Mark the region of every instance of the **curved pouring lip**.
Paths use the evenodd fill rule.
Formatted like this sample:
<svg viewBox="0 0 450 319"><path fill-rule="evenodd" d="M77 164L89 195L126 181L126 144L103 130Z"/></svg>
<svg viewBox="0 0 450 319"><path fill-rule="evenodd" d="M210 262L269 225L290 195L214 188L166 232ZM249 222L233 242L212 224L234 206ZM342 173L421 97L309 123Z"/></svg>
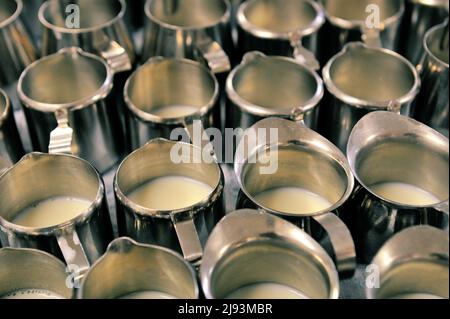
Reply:
<svg viewBox="0 0 450 319"><path fill-rule="evenodd" d="M35 152L26 155L16 164L0 174L0 182L10 172L20 165L26 165L27 161L32 161L54 157L65 157L82 162L95 173L98 179L98 183L99 187L94 201L92 201L87 211L80 213L77 217L54 226L39 228L21 226L13 223L0 216L0 226L5 227L5 228L24 235L35 236L45 235L46 236L56 236L64 233L69 229L74 228L79 224L89 219L102 204L105 192L105 186L101 177L97 170L88 162L76 156L63 154L50 154Z"/></svg>
<svg viewBox="0 0 450 319"><path fill-rule="evenodd" d="M43 58L34 62L27 67L22 74L19 79L17 87L17 90L19 98L26 107L35 109L42 112L53 113L62 110L78 110L103 100L109 95L112 90L113 86L114 73L113 71L106 61L96 55L87 52L77 47L68 47L60 50L56 53ZM34 100L24 92L24 81L30 71L39 64L49 61L60 55L66 55L72 57L79 56L96 61L102 64L106 70L105 78L101 86L97 90L96 92L86 97L76 101L72 101L68 103L62 103L56 104L39 102ZM48 85L57 85L57 83L51 83Z"/></svg>
<svg viewBox="0 0 450 319"><path fill-rule="evenodd" d="M332 160L335 162L345 171L347 179L347 187L345 192L340 199L330 207L322 211L307 215L291 214L274 210L266 207L263 208L268 212L281 217L310 217L323 215L333 211L342 206L352 194L354 186L354 178L346 157L338 148L325 138L319 134L305 126L289 120L277 118L268 118L260 121L246 131L239 144L236 152L234 169L241 190L255 205L261 206L247 190L242 181L244 169L250 159L264 149L269 149L272 147L303 145L314 146L315 150L327 155ZM272 145L266 141L259 141L249 144L257 146L251 150L246 150L246 145L245 141L247 136L257 138L259 129L269 130L274 128L278 130L278 143Z"/></svg>
<svg viewBox="0 0 450 319"><path fill-rule="evenodd" d="M11 24L18 19L21 14L23 10L23 4L22 0L12 0L17 4L16 9L13 14L9 16L9 17L2 21L0 21L0 29L4 28ZM1 0L3 1L5 0Z"/></svg>

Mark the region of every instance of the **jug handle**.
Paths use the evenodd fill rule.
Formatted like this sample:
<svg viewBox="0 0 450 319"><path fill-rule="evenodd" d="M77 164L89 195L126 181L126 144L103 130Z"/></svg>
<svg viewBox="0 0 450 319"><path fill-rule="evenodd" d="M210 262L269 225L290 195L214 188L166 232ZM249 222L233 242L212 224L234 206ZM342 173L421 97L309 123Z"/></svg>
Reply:
<svg viewBox="0 0 450 319"><path fill-rule="evenodd" d="M58 245L61 251L65 261L68 267L68 271L72 274L69 278L73 281L69 284L73 285L73 288L79 288L82 279L90 267L90 264L81 242L78 235L75 230L69 233L59 235L57 238Z"/></svg>
<svg viewBox="0 0 450 319"><path fill-rule="evenodd" d="M199 36L198 42L196 48L194 52L196 59L204 63L211 69L214 74L218 74L227 72L231 70L231 63L229 57L225 51L218 42L213 40L210 36L203 32Z"/></svg>
<svg viewBox="0 0 450 319"><path fill-rule="evenodd" d="M380 48L382 47L380 30L375 28L371 28L364 26L361 29L363 42L369 47L372 48Z"/></svg>
<svg viewBox="0 0 450 319"><path fill-rule="evenodd" d="M99 31L94 33L94 38L96 43L96 47L99 54L106 61L113 71L114 73L118 73L128 71L132 69L132 62L125 48L121 46L117 41L111 40L103 31Z"/></svg>
<svg viewBox="0 0 450 319"><path fill-rule="evenodd" d="M74 144L73 137L73 129L69 125L69 111L65 109L61 109L55 112L55 116L57 121L57 127L50 133L49 154L67 154L71 155L76 153L76 148Z"/></svg>
<svg viewBox="0 0 450 319"><path fill-rule="evenodd" d="M203 249L194 221L194 212L190 212L187 214L173 214L171 217L181 248L184 258L187 261L194 264L202 259L203 255Z"/></svg>
<svg viewBox="0 0 450 319"><path fill-rule="evenodd" d="M293 56L295 60L311 69L315 71L320 69L320 64L316 58L314 53L304 47L302 43L302 36L299 32L295 32L290 35L290 39L291 45L294 49Z"/></svg>
<svg viewBox="0 0 450 319"><path fill-rule="evenodd" d="M355 245L351 234L348 228L339 217L332 213L327 213L325 214L313 217L314 220L320 224L327 233L329 237L334 250L334 255L337 270L342 278L350 278L354 275L356 267L356 254Z"/></svg>

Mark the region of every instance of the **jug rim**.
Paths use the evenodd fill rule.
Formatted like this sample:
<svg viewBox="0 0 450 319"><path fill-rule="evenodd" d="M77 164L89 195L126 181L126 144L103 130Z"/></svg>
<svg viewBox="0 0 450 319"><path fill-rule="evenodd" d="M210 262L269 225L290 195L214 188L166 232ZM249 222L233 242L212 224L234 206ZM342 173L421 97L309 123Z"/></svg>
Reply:
<svg viewBox="0 0 450 319"><path fill-rule="evenodd" d="M413 3L422 5L426 6L435 7L439 7L446 8L448 11L448 0L408 0L408 1Z"/></svg>
<svg viewBox="0 0 450 319"><path fill-rule="evenodd" d="M221 167L217 162L209 163L208 164L212 164L217 167L218 178L215 187L211 187L212 189L208 196L202 200L190 206L172 210L161 210L144 207L133 202L123 191L120 185L119 175L124 165L136 155L146 151L148 148L158 144L163 144L182 145L187 146L193 149L201 150L202 149L192 144L169 140L162 138L157 138L151 140L143 146L130 153L120 164L117 169L114 179L114 191L117 199L127 207L130 207L134 213L144 217L155 217L159 218L170 219L174 216L187 212L191 212L195 214L199 213L203 207L211 205L214 202L221 196L224 190L223 179L223 173ZM140 185L135 186L139 187Z"/></svg>
<svg viewBox="0 0 450 319"><path fill-rule="evenodd" d="M351 42L346 44L342 50L329 60L322 71L324 83L330 93L343 102L356 108L374 110L387 110L398 105L402 105L413 101L419 92L421 87L421 80L416 68L405 58L399 54L391 50L383 48L376 48L370 47L361 42ZM414 83L407 93L395 99L387 101L371 101L351 96L352 95L346 93L337 86L331 76L331 69L335 62L347 54L351 50L368 50L376 52L380 54L389 56L394 58L406 66L414 77Z"/></svg>
<svg viewBox="0 0 450 319"><path fill-rule="evenodd" d="M231 71L226 81L226 93L229 99L238 107L244 111L261 117L276 116L281 116L292 117L294 111L300 110L304 113L307 113L317 107L321 101L324 95L324 85L322 80L318 73L301 63L292 58L281 56L269 56L257 51L253 51L247 53L244 57L243 61ZM287 110L263 107L252 103L239 95L233 83L238 73L244 70L251 63L258 59L264 59L267 61L281 61L289 63L293 66L292 70L295 68L304 72L313 77L316 83L317 87L312 97L302 105L292 106L292 108ZM250 56L251 54L251 58L245 59Z"/></svg>
<svg viewBox="0 0 450 319"><path fill-rule="evenodd" d="M307 27L303 28L298 28L289 32L282 32L270 30L265 28L256 26L250 22L245 14L245 10L253 3L261 0L250 0L241 3L238 9L237 14L237 19L240 26L242 28L247 32L258 38L270 39L274 39L291 40L292 34L297 33L301 35L302 37L311 35L315 33L322 27L326 20L324 11L322 7L319 3L309 0L298 0L299 2L303 2L309 4L316 12L316 16Z"/></svg>
<svg viewBox="0 0 450 319"><path fill-rule="evenodd" d="M16 4L17 5L16 9L13 14L9 16L9 17L2 21L0 21L0 29L7 27L9 25L18 19L21 14L23 10L23 1L21 0L13 0Z"/></svg>
<svg viewBox="0 0 450 319"><path fill-rule="evenodd" d="M225 6L224 14L220 18L213 22L204 25L194 26L181 26L165 22L158 18L152 13L150 8L151 2L156 0L147 0L144 7L144 11L147 18L152 22L160 26L165 29L173 31L196 31L204 29L212 28L222 23L227 23L230 21L231 13L231 5L229 0L216 0L222 2Z"/></svg>
<svg viewBox="0 0 450 319"><path fill-rule="evenodd" d="M1 127L6 119L9 115L11 111L11 103L9 98L7 94L4 90L0 88L0 102L1 104L3 99L4 103L4 107L2 108L0 108L0 127Z"/></svg>
<svg viewBox="0 0 450 319"><path fill-rule="evenodd" d="M185 119L199 116L203 116L212 110L216 104L219 98L219 84L217 79L213 72L202 63L188 59L182 58L171 58L159 56L151 58L132 73L127 80L124 86L124 92L123 94L126 106L132 113L135 116L140 120L146 122L164 124L183 124ZM133 103L129 93L131 82L136 78L139 73L143 71L148 67L162 62L166 62L183 64L193 66L205 72L214 82L214 92L210 101L205 105L200 108L194 113L186 116L171 118L167 118L144 111Z"/></svg>
<svg viewBox="0 0 450 319"><path fill-rule="evenodd" d="M74 155L62 154L52 154L36 152L32 152L25 155L14 165L6 169L0 176L0 182L11 172L21 165L25 165L29 161L39 160L47 158L61 158L63 157L78 161L83 164L94 173L98 181L98 189L94 200L88 202L91 203L88 209L71 219L53 226L43 227L28 227L19 225L7 220L0 214L0 226L14 230L13 232L30 235L54 235L64 231L69 228L74 227L78 224L82 223L91 217L95 213L96 209L102 205L105 191L105 185L98 171L87 161Z"/></svg>
<svg viewBox="0 0 450 319"><path fill-rule="evenodd" d="M350 20L341 18L330 14L326 7L324 3L325 0L320 0L320 3L324 9L325 15L327 20L332 24L340 28L345 29L362 29L365 25L365 20ZM403 15L405 10L405 6L403 1L399 1L400 7L396 14L386 18L382 22L382 26L381 30L383 30L398 22ZM388 1L394 1L390 0ZM394 0L397 1L399 0Z"/></svg>
<svg viewBox="0 0 450 319"><path fill-rule="evenodd" d="M40 7L38 11L38 17L41 24L45 27L56 32L68 34L78 34L92 32L110 27L116 23L120 20L125 16L126 8L127 6L125 0L113 0L121 3L121 9L116 16L107 22L100 25L86 28L69 28L58 26L52 23L46 18L45 14L51 3L51 0L46 0Z"/></svg>
<svg viewBox="0 0 450 319"><path fill-rule="evenodd" d="M113 85L114 72L113 71L106 61L96 55L87 52L77 47L67 47L69 48L64 48L53 54L49 55L34 62L25 69L18 80L17 89L19 99L23 102L26 107L38 110L42 112L56 112L62 110L68 110L72 111L82 109L98 102L106 98L110 93L112 91ZM105 72L105 78L102 84L96 91L89 96L78 100L65 103L49 103L36 101L27 95L24 91L24 82L29 72L42 63L49 61L57 57L63 55L73 56L77 55L103 65Z"/></svg>

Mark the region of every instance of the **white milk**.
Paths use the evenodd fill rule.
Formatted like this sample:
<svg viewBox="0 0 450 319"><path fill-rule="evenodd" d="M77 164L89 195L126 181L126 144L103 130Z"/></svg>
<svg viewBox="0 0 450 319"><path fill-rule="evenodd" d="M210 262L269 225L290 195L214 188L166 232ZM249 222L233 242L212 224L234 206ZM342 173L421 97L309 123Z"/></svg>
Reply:
<svg viewBox="0 0 450 319"><path fill-rule="evenodd" d="M189 106L175 105L173 106L166 106L160 107L151 111L152 114L163 118L176 118L185 117L193 114L197 112L199 109L195 107Z"/></svg>
<svg viewBox="0 0 450 319"><path fill-rule="evenodd" d="M190 178L179 176L169 176L154 179L140 187L129 195L129 199L140 206L151 209L168 211L190 207L206 199L214 190L208 185Z"/></svg>
<svg viewBox="0 0 450 319"><path fill-rule="evenodd" d="M120 297L119 299L148 299L146 300L155 299L177 299L177 298L171 295L164 293L156 291L139 291L141 292L136 292L128 294L125 295Z"/></svg>
<svg viewBox="0 0 450 319"><path fill-rule="evenodd" d="M39 289L21 289L23 290L18 290L14 292L1 296L0 299L65 299L65 298L53 292L47 290Z"/></svg>
<svg viewBox="0 0 450 319"><path fill-rule="evenodd" d="M292 187L284 187L280 188L275 188L258 194L255 198L256 202L263 206L280 212L302 215L306 215L322 211L331 207L332 205L329 201L322 197L305 189Z"/></svg>
<svg viewBox="0 0 450 319"><path fill-rule="evenodd" d="M437 197L430 193L422 189L412 185L403 183L393 183L382 183L372 186L371 185L371 190L376 194L381 197L397 203L414 206L425 206L430 205L437 204L441 202Z"/></svg>
<svg viewBox="0 0 450 319"><path fill-rule="evenodd" d="M67 197L58 197L43 201L33 206L26 209L17 215L12 221L14 224L26 227L39 228L45 228L61 224L72 219L85 212L89 209L91 202L89 201Z"/></svg>
<svg viewBox="0 0 450 319"><path fill-rule="evenodd" d="M403 294L392 297L389 299L442 299L444 298L435 295L423 293L409 293L407 294Z"/></svg>
<svg viewBox="0 0 450 319"><path fill-rule="evenodd" d="M258 284L248 285L237 290L227 296L226 299L309 299L309 298L297 290L287 286L273 283L260 283Z"/></svg>

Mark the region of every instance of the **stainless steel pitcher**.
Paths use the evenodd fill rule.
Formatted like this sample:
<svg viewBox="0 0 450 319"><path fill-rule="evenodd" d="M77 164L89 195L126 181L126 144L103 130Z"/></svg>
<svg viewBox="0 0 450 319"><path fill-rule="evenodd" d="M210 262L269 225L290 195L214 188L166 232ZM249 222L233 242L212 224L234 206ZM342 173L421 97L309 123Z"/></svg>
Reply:
<svg viewBox="0 0 450 319"><path fill-rule="evenodd" d="M18 80L22 71L30 64L38 58L38 53L31 36L26 29L22 20L23 6L22 0L2 0L0 3L0 86L8 85Z"/></svg>
<svg viewBox="0 0 450 319"><path fill-rule="evenodd" d="M421 74L422 83L422 87L413 106L413 117L418 120L435 129L448 137L449 135L449 42L448 21L431 29L426 35L424 41L425 54L418 69Z"/></svg>
<svg viewBox="0 0 450 319"><path fill-rule="evenodd" d="M350 137L347 152L348 158L352 171L359 183L356 187L346 209L344 218L351 229L357 248L357 255L360 260L366 263L370 261L384 243L396 233L408 227L425 224L444 229L448 228L449 174L449 142L447 138L427 126L407 117L389 112L380 111L366 115L355 127ZM374 185L391 182L407 184L415 186L437 197L437 203L426 205L415 205L394 201L378 195L373 190Z"/></svg>
<svg viewBox="0 0 450 319"><path fill-rule="evenodd" d="M324 92L323 82L316 72L304 64L291 58L276 56L267 56L258 52L250 52L245 55L242 63L231 72L227 80L226 88L227 94L226 119L228 128L239 128L245 130L260 120L269 117L277 117L289 119L296 121L302 121L309 127L317 129L319 109Z"/></svg>
<svg viewBox="0 0 450 319"><path fill-rule="evenodd" d="M24 154L24 150L22 144L15 121L12 107L9 99L5 92L0 89L0 175L3 170L17 162Z"/></svg>
<svg viewBox="0 0 450 319"><path fill-rule="evenodd" d="M246 52L253 51L259 51L269 55L290 56L294 56L300 59L310 60L318 66L315 60L315 56L318 52L318 31L325 22L325 16L323 8L317 2L310 0L280 0L276 1L266 0L250 0L242 3L239 8L237 13L238 31L238 48L241 58ZM307 59L302 57L307 55Z"/></svg>
<svg viewBox="0 0 450 319"><path fill-rule="evenodd" d="M97 56L73 47L62 49L57 53L35 62L26 69L19 80L18 87L18 94L24 108L34 150L45 152L67 153L77 155L89 161L101 172L105 172L121 160L124 152L123 137L118 108L114 97L113 84L113 71L105 61Z"/></svg>
<svg viewBox="0 0 450 319"><path fill-rule="evenodd" d="M405 0L405 13L402 20L399 40L397 51L413 63L413 65L418 65L425 51L422 44L428 30L433 27L443 22L449 16L448 0Z"/></svg>
<svg viewBox="0 0 450 319"><path fill-rule="evenodd" d="M184 299L197 299L199 294L196 274L192 266L188 263L178 254L168 249L156 246L140 244L128 238L120 238L113 241L109 246L106 252L92 267L83 279L78 295L79 299L114 299L141 292L150 292L163 293L175 298Z"/></svg>
<svg viewBox="0 0 450 319"><path fill-rule="evenodd" d="M404 0L320 0L326 14L327 22L320 32L320 60L324 64L344 47L347 43L355 41L363 41L370 46L381 47L392 50L396 49L399 35L399 29L404 10Z"/></svg>
<svg viewBox="0 0 450 319"><path fill-rule="evenodd" d="M115 73L132 70L131 69L136 59L132 39L127 29L124 21L124 17L126 10L126 4L124 0L78 0L74 1L60 0L48 0L40 7L39 14L40 23L43 27L43 32L41 44L42 55L45 56L55 53L63 48L70 47L79 47L88 52L99 55L106 60ZM71 14L79 14L79 26L72 25ZM71 12L69 5L77 5L79 12Z"/></svg>
<svg viewBox="0 0 450 319"><path fill-rule="evenodd" d="M200 278L206 298L211 299L223 299L235 291L249 285L263 283L270 283L279 284L296 289L308 298L315 299L337 299L339 295L339 279L335 266L330 258L320 245L307 234L289 222L271 215L253 210L240 210L229 214L219 223L212 233L206 245L204 257L200 270Z"/></svg>
<svg viewBox="0 0 450 319"><path fill-rule="evenodd" d="M145 145L150 140L156 138L163 138L170 139L173 131L178 128L185 128L190 138L193 137L192 125L195 120L200 121L204 129L212 127L220 128L221 112L219 102L219 85L215 76L208 68L197 62L190 60L158 57L154 57L134 72L125 84L124 97L127 107L128 144L133 151ZM189 107L193 109L193 114L186 114L162 116L154 113L164 108L175 106Z"/></svg>
<svg viewBox="0 0 450 319"><path fill-rule="evenodd" d="M26 248L33 248L45 251L54 255L64 261L74 272L74 279L83 275L90 265L102 255L113 238L112 228L106 200L105 187L100 175L90 164L83 160L69 155L30 153L15 165L0 176L0 241L3 247ZM90 207L73 219L54 226L43 228L35 228L22 226L14 223L15 217L26 209L44 201L59 197L66 197L86 200L92 203Z"/></svg>
<svg viewBox="0 0 450 319"><path fill-rule="evenodd" d="M375 272L371 275L377 275L376 286L367 288L367 297L371 299L449 299L449 238L447 232L428 226L416 226L405 230L396 235L385 244L376 255L371 264ZM367 278L367 283L372 284L371 278Z"/></svg>
<svg viewBox="0 0 450 319"><path fill-rule="evenodd" d="M352 276L355 269L355 249L353 240L348 229L338 217L342 212L342 206L349 198L352 192L354 184L354 179L345 157L333 144L315 132L303 125L283 119L275 118L268 118L257 123L246 131L236 152L235 163L235 171L241 190L237 202L237 208L256 208L286 219L303 229L319 241L323 241L330 254L335 260L338 271L344 276ZM255 197L265 191L282 187L298 187L307 190L327 199L331 206L322 211L317 211L305 214L296 214L278 211L260 204ZM276 129L278 133L277 141L272 141L269 131ZM266 170L275 164L271 170Z"/></svg>
<svg viewBox="0 0 450 319"><path fill-rule="evenodd" d="M53 256L44 252L32 249L22 249L4 248L0 250L0 284L0 300L3 296L26 290L43 290L57 295L62 298L71 299L73 294L73 290L67 286L69 273L66 272L66 266L59 260ZM20 295L16 297L20 300Z"/></svg>
<svg viewBox="0 0 450 319"><path fill-rule="evenodd" d="M323 78L329 94L325 98L324 106L321 110L319 122L319 132L345 152L349 136L354 126L362 117L370 112L378 110L389 110L395 112L400 112L405 115L410 115L411 105L420 90L421 81L417 71L411 63L393 51L368 46L360 42L346 44L343 50L329 61L323 70Z"/></svg>
<svg viewBox="0 0 450 319"><path fill-rule="evenodd" d="M230 21L231 6L228 0L148 0L145 7L147 20L142 58L143 63L153 56L158 56L195 59L204 62L215 73L221 73L228 72L231 68L231 62L233 55L233 45Z"/></svg>
<svg viewBox="0 0 450 319"><path fill-rule="evenodd" d="M139 242L160 245L182 253L186 260L195 263L202 259L203 252L203 246L209 234L217 223L224 215L223 202L224 178L220 167L215 161L209 162L204 161L202 154L203 150L193 145L161 139L155 139L131 154L124 160L117 171L114 184L117 206L117 216L120 236L128 236ZM156 178L168 176L182 176L191 178L209 185L213 190L208 197L192 206L172 211L159 211L154 209L142 207L130 200L128 196L139 187ZM179 163L173 158L174 154L180 154L181 159ZM167 188L167 193L171 194L173 190Z"/></svg>

